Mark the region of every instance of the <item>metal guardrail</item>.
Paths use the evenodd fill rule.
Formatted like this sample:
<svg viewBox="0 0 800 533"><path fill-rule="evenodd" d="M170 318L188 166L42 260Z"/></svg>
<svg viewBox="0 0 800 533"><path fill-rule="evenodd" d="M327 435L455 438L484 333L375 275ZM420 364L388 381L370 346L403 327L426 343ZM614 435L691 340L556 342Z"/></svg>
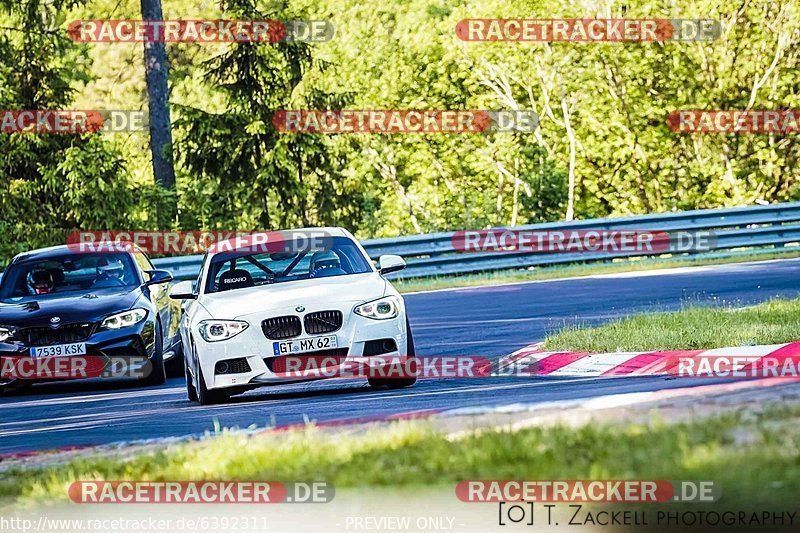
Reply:
<svg viewBox="0 0 800 533"><path fill-rule="evenodd" d="M714 231L716 238L715 250L728 250L742 248L780 247L792 243L800 243L800 202L786 203L736 208L700 210L660 214L537 224L507 228L516 231L623 230L646 230L664 232ZM455 232L445 232L404 237L367 240L361 242L372 259L376 260L383 254L403 255L409 267L396 276L406 278L415 278L484 272L488 271L606 260L628 257L662 255L650 253L612 252L572 252L568 253L492 252L462 253L455 249L452 242ZM198 274L202 256L158 258L153 261L157 267L172 271L177 279L194 279Z"/></svg>
<svg viewBox="0 0 800 533"><path fill-rule="evenodd" d="M717 239L714 250L759 249L778 247L800 242L800 201L760 206L701 210L615 218L592 219L569 222L554 222L506 228L515 231L626 230L644 230L669 232L713 230ZM361 242L372 259L376 260L383 254L403 255L408 264L408 269L389 277L416 278L485 272L490 271L608 260L627 257L663 255L625 252L572 252L568 253L494 252L462 253L455 249L452 243L455 231L402 237L366 240ZM157 258L152 261L158 268L170 270L177 280L193 279L197 277L202 259L201 255L176 257Z"/></svg>

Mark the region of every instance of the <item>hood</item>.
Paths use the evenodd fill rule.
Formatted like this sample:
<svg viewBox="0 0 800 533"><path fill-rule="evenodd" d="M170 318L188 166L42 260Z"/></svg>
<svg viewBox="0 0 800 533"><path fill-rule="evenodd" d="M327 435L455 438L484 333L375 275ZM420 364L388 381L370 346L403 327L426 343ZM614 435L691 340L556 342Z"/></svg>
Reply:
<svg viewBox="0 0 800 533"><path fill-rule="evenodd" d="M0 304L0 325L23 327L49 325L51 317L60 317L60 324L66 324L76 322L96 322L111 314L132 308L142 293L138 286L96 289L90 292L67 293L44 296L32 296L3 300Z"/></svg>
<svg viewBox="0 0 800 533"><path fill-rule="evenodd" d="M336 303L354 303L379 298L385 294L387 282L379 273L367 273L287 282L222 292L201 297L202 304L214 318L233 319L254 313L301 305L309 307L319 302L331 304Z"/></svg>

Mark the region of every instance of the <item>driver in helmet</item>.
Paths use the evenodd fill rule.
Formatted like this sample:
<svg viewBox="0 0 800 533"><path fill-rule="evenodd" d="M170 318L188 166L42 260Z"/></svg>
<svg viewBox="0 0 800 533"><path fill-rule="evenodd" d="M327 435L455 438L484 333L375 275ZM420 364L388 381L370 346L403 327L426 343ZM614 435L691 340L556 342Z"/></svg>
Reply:
<svg viewBox="0 0 800 533"><path fill-rule="evenodd" d="M103 258L98 263L96 267L97 276L92 286L93 288L114 287L125 286L124 275L124 266L120 260L115 258Z"/></svg>
<svg viewBox="0 0 800 533"><path fill-rule="evenodd" d="M341 261L337 254L329 249L325 251L319 251L313 254L310 263L310 272L309 277L313 278L343 275L347 273L341 267Z"/></svg>
<svg viewBox="0 0 800 533"><path fill-rule="evenodd" d="M37 269L30 272L27 277L28 287L30 294L35 295L49 294L53 291L54 285L54 281L52 275L48 270L42 269Z"/></svg>

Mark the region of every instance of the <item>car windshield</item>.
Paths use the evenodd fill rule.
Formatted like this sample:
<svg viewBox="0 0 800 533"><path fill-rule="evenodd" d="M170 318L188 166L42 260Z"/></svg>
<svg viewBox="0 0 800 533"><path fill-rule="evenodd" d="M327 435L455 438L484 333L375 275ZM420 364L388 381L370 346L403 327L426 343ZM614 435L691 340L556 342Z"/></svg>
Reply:
<svg viewBox="0 0 800 533"><path fill-rule="evenodd" d="M67 253L63 255L44 258L33 258L12 264L4 273L0 285L0 301L25 297L40 297L53 294L87 291L104 288L137 286L139 282L129 255L124 253Z"/></svg>
<svg viewBox="0 0 800 533"><path fill-rule="evenodd" d="M369 259L365 257L354 241L345 237L335 237L328 240L324 249L304 250L296 252L262 253L249 253L249 251L233 251L214 255L210 260L209 273L206 284L206 293L212 293L269 284L290 282L300 280L367 273L373 271Z"/></svg>

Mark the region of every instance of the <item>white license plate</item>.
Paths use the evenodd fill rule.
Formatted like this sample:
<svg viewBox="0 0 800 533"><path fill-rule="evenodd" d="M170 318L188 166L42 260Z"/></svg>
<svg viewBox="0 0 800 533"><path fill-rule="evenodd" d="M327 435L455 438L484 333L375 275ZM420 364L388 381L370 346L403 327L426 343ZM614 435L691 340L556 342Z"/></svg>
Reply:
<svg viewBox="0 0 800 533"><path fill-rule="evenodd" d="M310 352L329 349L338 347L336 334L327 336L303 339L299 339L288 341L279 341L273 342L273 349L274 355L284 355Z"/></svg>
<svg viewBox="0 0 800 533"><path fill-rule="evenodd" d="M34 347L30 348L30 353L31 357L67 356L86 355L86 343L75 343L71 344L56 345L40 347Z"/></svg>

